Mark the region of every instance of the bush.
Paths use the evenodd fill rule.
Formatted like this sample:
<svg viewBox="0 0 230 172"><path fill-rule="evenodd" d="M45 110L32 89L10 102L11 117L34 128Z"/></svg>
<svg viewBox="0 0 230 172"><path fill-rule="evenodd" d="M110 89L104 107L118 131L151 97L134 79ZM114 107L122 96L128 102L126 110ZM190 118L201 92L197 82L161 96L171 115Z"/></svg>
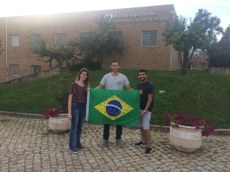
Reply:
<svg viewBox="0 0 230 172"><path fill-rule="evenodd" d="M92 62L88 61L90 62L83 62L76 64L71 67L71 71L78 71L82 68L86 68L90 70L97 70L102 68L101 64L97 62Z"/></svg>
<svg viewBox="0 0 230 172"><path fill-rule="evenodd" d="M68 98L70 86L73 81L71 74L67 73L63 73L65 74L61 74L61 76L56 80L51 80L49 84L49 89L50 87L51 94L56 101L60 104L62 109L65 110L67 109L68 103Z"/></svg>

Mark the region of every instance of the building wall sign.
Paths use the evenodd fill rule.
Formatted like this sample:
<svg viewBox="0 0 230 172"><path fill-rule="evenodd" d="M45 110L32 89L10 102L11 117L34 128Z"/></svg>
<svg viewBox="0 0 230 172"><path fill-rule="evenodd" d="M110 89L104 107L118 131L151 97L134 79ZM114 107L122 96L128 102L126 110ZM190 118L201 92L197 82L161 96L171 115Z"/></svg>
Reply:
<svg viewBox="0 0 230 172"><path fill-rule="evenodd" d="M168 17L166 16L157 16L155 12L151 11L149 12L135 12L130 13L118 14L112 13L103 15L105 16L103 17L109 21L107 22L120 23L129 23L146 22L164 22L168 20Z"/></svg>

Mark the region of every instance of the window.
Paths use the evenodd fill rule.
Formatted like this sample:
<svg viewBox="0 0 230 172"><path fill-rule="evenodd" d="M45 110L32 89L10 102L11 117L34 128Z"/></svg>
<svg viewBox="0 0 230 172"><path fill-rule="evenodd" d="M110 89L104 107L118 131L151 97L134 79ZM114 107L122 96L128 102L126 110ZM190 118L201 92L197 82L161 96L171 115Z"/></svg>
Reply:
<svg viewBox="0 0 230 172"><path fill-rule="evenodd" d="M64 41L65 35L64 33L56 33L55 36L55 47L58 48L59 48L64 45Z"/></svg>
<svg viewBox="0 0 230 172"><path fill-rule="evenodd" d="M31 69L32 74L40 73L41 71L41 66L37 65L33 65L32 64Z"/></svg>
<svg viewBox="0 0 230 172"><path fill-rule="evenodd" d="M11 64L10 67L10 75L13 76L19 76L19 65L17 64Z"/></svg>
<svg viewBox="0 0 230 172"><path fill-rule="evenodd" d="M11 47L19 47L19 36L17 35L11 35Z"/></svg>
<svg viewBox="0 0 230 172"><path fill-rule="evenodd" d="M31 46L34 47L40 47L42 43L41 37L40 34L32 34L31 37Z"/></svg>
<svg viewBox="0 0 230 172"><path fill-rule="evenodd" d="M142 39L141 46L144 47L152 47L156 46L157 31L155 30L151 30L147 31L143 31L142 34Z"/></svg>

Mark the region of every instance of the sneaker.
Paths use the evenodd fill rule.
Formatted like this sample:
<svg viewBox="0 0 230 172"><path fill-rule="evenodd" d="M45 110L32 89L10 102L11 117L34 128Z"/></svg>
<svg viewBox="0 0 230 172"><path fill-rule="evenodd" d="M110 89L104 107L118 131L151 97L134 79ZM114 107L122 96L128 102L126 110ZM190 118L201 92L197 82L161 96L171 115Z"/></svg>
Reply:
<svg viewBox="0 0 230 172"><path fill-rule="evenodd" d="M85 146L79 145L81 146L77 147L79 150L82 150L86 148Z"/></svg>
<svg viewBox="0 0 230 172"><path fill-rule="evenodd" d="M150 154L152 149L153 148L147 147L146 146L145 154Z"/></svg>
<svg viewBox="0 0 230 172"><path fill-rule="evenodd" d="M102 141L101 148L105 148L109 146L109 144L108 140L103 139L105 140Z"/></svg>
<svg viewBox="0 0 230 172"><path fill-rule="evenodd" d="M79 149L68 149L72 152L70 153L78 153Z"/></svg>
<svg viewBox="0 0 230 172"><path fill-rule="evenodd" d="M146 146L146 143L144 143L141 141L137 143L135 143L135 146L138 146L136 147L141 146Z"/></svg>
<svg viewBox="0 0 230 172"><path fill-rule="evenodd" d="M123 146L123 143L121 139L117 139L116 142L116 146L120 148L124 147Z"/></svg>

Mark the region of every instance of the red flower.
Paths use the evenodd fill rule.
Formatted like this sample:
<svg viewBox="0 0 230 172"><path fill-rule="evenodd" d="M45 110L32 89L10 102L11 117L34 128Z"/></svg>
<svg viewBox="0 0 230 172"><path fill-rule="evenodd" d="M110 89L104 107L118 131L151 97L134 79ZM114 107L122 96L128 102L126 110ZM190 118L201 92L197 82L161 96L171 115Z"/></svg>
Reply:
<svg viewBox="0 0 230 172"><path fill-rule="evenodd" d="M50 118L48 117L53 117L57 116L62 113L66 113L67 112L60 108L52 108L48 107L48 109L47 107L43 113L43 117L46 119Z"/></svg>
<svg viewBox="0 0 230 172"><path fill-rule="evenodd" d="M202 129L202 136L208 136L214 132L214 128L212 124L209 122L203 119L201 119L198 117L183 113L167 113L165 119L165 123L172 124L170 123L174 123L176 127L177 126L179 125L192 126L197 128L195 129Z"/></svg>

